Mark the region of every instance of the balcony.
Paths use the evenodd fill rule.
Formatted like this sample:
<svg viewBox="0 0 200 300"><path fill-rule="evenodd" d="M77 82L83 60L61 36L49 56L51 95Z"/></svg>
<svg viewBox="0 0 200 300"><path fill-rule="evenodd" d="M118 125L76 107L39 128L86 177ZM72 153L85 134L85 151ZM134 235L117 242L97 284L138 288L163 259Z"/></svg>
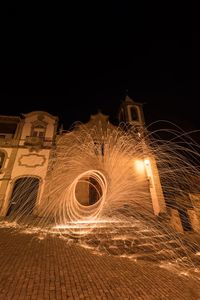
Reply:
<svg viewBox="0 0 200 300"><path fill-rule="evenodd" d="M43 144L44 138L39 137L35 136L26 136L26 138L24 144L24 145L29 146L43 146Z"/></svg>
<svg viewBox="0 0 200 300"><path fill-rule="evenodd" d="M1 138L0 139L0 147L13 147L18 145L19 141L15 139Z"/></svg>
<svg viewBox="0 0 200 300"><path fill-rule="evenodd" d="M30 136L26 136L26 138L24 144L25 146L38 147L51 147L52 145L52 139L45 139L44 137Z"/></svg>

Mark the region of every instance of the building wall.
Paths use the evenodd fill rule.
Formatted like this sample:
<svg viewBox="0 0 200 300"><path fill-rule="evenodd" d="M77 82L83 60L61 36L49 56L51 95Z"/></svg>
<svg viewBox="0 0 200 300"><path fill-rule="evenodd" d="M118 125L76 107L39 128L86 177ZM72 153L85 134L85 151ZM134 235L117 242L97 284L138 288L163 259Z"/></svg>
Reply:
<svg viewBox="0 0 200 300"><path fill-rule="evenodd" d="M160 182L160 178L155 158L153 156L149 156L145 161L147 163L145 163L148 179L149 177L150 189L152 203L155 216L166 212L166 206L163 194L162 187Z"/></svg>
<svg viewBox="0 0 200 300"><path fill-rule="evenodd" d="M24 124L21 135L21 139L20 143L22 146L24 142L26 138L26 137L31 135L31 131L34 124L35 122L37 125L37 122L41 123L45 123L44 124L46 128L45 133L45 139L52 139L55 133L55 116L53 120L52 121L52 117L50 114L43 112L34 112L24 115L25 117Z"/></svg>
<svg viewBox="0 0 200 300"><path fill-rule="evenodd" d="M0 171L0 179L2 179L4 175L6 169L7 169L10 157L12 150L12 148L6 148L0 147L0 151L4 152L5 154L5 159L3 165L3 166Z"/></svg>
<svg viewBox="0 0 200 300"><path fill-rule="evenodd" d="M48 177L49 158L52 154L53 144L56 137L57 123L57 118L45 112L37 111L23 115L23 117L19 123L14 139L12 139L6 144L0 144L0 148L6 153L4 166L0 171L0 215L5 216L10 202L11 196L15 182L20 177L25 176L29 177L32 176L40 179L40 186L35 211L36 213L40 214L40 207L44 208L48 200L45 194L45 191L48 186L53 184L50 179L47 185ZM158 171L154 157L148 157L149 163L147 166L143 160L142 160L135 165L137 181L133 179L133 191L137 184L137 194L141 196L140 190L146 189L145 199L147 209L156 215L166 211L165 199L164 199ZM45 134L43 138L43 143L34 145L30 141L27 145L27 137L31 137L34 125L35 126L44 124L45 130ZM108 123L108 116L105 116L100 113L91 117L90 123L89 122L83 126L89 127L100 122L106 127ZM82 194L82 198L85 204L88 200L89 191L88 187L81 184L77 190L77 194ZM139 196L137 200L141 202L141 198ZM147 179L151 180L149 183Z"/></svg>
<svg viewBox="0 0 200 300"><path fill-rule="evenodd" d="M10 179L9 168L9 163L11 156L12 150L14 149L10 148L6 148L0 147L0 151L2 151L5 155L4 161L2 167L0 171L0 211L4 201L4 199L7 186L8 180L9 177Z"/></svg>
<svg viewBox="0 0 200 300"><path fill-rule="evenodd" d="M44 188L50 154L54 141L57 128L57 118L47 113L38 111L40 112L34 112L24 115L20 122L15 135L14 138L0 143L0 148L5 154L5 161L3 167L0 172L0 215L5 217L9 205L14 185L17 179L21 177L36 177L40 179L40 183L36 205L37 206L40 204ZM45 130L45 135L41 140L41 144L36 145L33 143L26 144L27 137L31 137L33 126L44 124ZM10 143L11 147L8 146Z"/></svg>
<svg viewBox="0 0 200 300"><path fill-rule="evenodd" d="M42 194L44 187L45 179L47 171L50 150L45 150L43 149L38 152L40 153L32 153L27 149L22 148L22 149L19 148L17 152L16 158L13 167L10 180L9 183L4 199L4 204L3 213L5 214L7 210L14 185L16 180L21 177L25 176L28 177L32 177L30 176L36 177L40 179L40 192L37 199L36 205L39 205L42 198Z"/></svg>

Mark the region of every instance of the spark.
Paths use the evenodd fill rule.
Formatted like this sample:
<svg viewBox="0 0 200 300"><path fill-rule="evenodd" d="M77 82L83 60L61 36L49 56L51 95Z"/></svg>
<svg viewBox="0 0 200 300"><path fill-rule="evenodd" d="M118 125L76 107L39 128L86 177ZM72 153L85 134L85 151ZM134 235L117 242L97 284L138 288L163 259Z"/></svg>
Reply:
<svg viewBox="0 0 200 300"><path fill-rule="evenodd" d="M134 253L137 243L141 245L137 250L144 249L152 255L160 255L159 262L166 257L176 265L186 263L194 265L191 255L199 256L199 243L194 240L186 244L183 238L175 230L176 220L172 222L173 213L182 214L189 214L191 227L193 214L198 212L198 204L200 197L199 181L195 179L200 177L200 170L198 164L200 160L200 146L193 141L190 134L175 126L173 130L163 130L171 134L171 140L165 141L156 137L163 129L152 132L146 130L146 135L138 134L136 128L126 125L115 128L109 125L103 127L101 123L90 128L80 123L74 130L58 136L56 148L52 150L42 198L36 203L34 214L39 213L40 218L33 219L27 231L59 234L68 241L72 237L80 237L81 242L86 245L92 240L96 242L96 252L104 251L109 253L109 247L115 246L119 248L119 256L138 260L144 254ZM155 193L155 188L158 183L158 177L160 180L167 208L156 212L156 217L152 202L153 188ZM13 223L8 223L15 227L27 214L30 197L26 201L15 215L11 216ZM15 190L15 201L27 192L26 181ZM5 222L2 226L8 226ZM186 257L185 263L182 257ZM109 241L106 246L105 241Z"/></svg>

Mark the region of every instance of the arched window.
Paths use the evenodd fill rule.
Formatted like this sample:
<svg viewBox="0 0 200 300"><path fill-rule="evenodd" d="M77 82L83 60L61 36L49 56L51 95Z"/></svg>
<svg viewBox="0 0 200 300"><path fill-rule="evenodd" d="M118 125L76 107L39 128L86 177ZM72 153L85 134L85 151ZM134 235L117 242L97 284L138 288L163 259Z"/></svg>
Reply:
<svg viewBox="0 0 200 300"><path fill-rule="evenodd" d="M136 106L131 105L130 107L129 105L130 117L131 117L131 121L139 121L138 110Z"/></svg>
<svg viewBox="0 0 200 300"><path fill-rule="evenodd" d="M5 157L5 153L1 151L0 152L0 170L3 166L3 165Z"/></svg>

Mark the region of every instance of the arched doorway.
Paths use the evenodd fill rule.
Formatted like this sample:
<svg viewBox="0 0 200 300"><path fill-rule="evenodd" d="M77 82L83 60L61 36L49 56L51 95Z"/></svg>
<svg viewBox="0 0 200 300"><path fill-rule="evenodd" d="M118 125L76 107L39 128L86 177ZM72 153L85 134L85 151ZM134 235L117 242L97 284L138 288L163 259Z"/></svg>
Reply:
<svg viewBox="0 0 200 300"><path fill-rule="evenodd" d="M20 218L26 217L32 214L36 201L38 193L39 185L39 179L35 177L21 177L15 181L7 213L7 216L12 217L17 217L17 219L22 219Z"/></svg>
<svg viewBox="0 0 200 300"><path fill-rule="evenodd" d="M89 180L89 205L95 204L101 197L102 196L102 192L101 187L97 180L96 180L92 177L90 177Z"/></svg>

